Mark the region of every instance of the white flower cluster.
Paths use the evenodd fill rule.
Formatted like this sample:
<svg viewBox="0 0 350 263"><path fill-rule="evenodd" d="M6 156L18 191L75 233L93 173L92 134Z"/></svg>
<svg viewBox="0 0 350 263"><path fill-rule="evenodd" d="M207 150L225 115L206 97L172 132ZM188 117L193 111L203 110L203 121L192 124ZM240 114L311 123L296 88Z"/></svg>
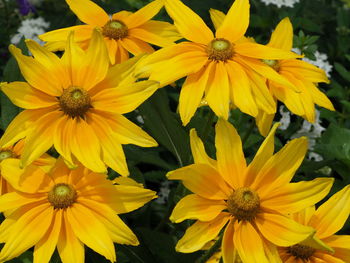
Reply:
<svg viewBox="0 0 350 263"><path fill-rule="evenodd" d="M290 113L289 111L285 111L285 106L281 105L279 109L279 113L281 114L281 119L279 120L280 124L280 126L278 128L281 130L286 130L288 127L290 123Z"/></svg>
<svg viewBox="0 0 350 263"><path fill-rule="evenodd" d="M317 60L311 60L307 58L306 57L301 60L303 60L320 68L324 70L325 71L327 76L330 77L330 73L331 73L333 67L328 61L328 57L326 54L316 51L314 55L315 55L316 59Z"/></svg>
<svg viewBox="0 0 350 263"><path fill-rule="evenodd" d="M292 7L301 0L260 0L266 5L272 4L275 5L279 8L281 8L283 6L288 7Z"/></svg>
<svg viewBox="0 0 350 263"><path fill-rule="evenodd" d="M166 204L168 201L168 199L170 191L170 185L173 183L170 181L165 181L161 183L160 190L157 195L158 195L158 197L155 201L156 203L161 204Z"/></svg>
<svg viewBox="0 0 350 263"><path fill-rule="evenodd" d="M26 19L22 21L20 26L17 31L19 32L13 36L12 35L11 42L13 44L18 44L23 36L26 39L32 39L38 42L38 43L42 43L43 42L39 40L37 36L46 32L46 29L49 27L50 23L45 21L42 17L37 17L39 18L32 18Z"/></svg>

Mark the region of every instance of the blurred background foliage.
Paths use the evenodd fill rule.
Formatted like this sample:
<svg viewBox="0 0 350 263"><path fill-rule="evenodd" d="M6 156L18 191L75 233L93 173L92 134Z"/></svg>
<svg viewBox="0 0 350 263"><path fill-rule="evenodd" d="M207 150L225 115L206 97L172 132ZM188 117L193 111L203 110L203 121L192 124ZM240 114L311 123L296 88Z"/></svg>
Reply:
<svg viewBox="0 0 350 263"><path fill-rule="evenodd" d="M159 199L132 213L121 216L136 233L141 243L139 247L116 245L119 263L163 263L194 262L203 253L183 254L175 252L174 246L191 222L186 221L180 224L172 224L167 220L176 202L189 192L179 183L166 181L165 173L193 162L189 145L189 130L194 127L204 142L209 155L215 158L214 127L216 119L207 107L201 107L188 126L183 128L176 112L179 91L182 82L178 81L176 86L168 86L158 91L134 112L127 115L129 119L141 126L160 143L160 147L148 149L128 145L124 147L132 177L149 188L158 192ZM273 29L281 19L287 16L291 19L294 29L294 46L303 52L309 59L315 60L315 50L327 54L329 63L334 67L331 73L331 84L319 86L330 98L336 108L336 112L320 109L320 123L326 129L317 140L313 151L321 156L323 160L317 161L306 158L294 179L295 181L308 180L318 177L332 176L336 179L330 195L350 183L350 0L302 0L293 7L278 7L274 5L265 5L261 0L251 0L251 20L247 35L255 38L258 43L266 44ZM19 11L18 0L0 0L0 71L1 81L11 81L22 80L16 61L9 55L8 48L12 36L16 34L21 21L28 18L42 17L51 24L48 31L81 23L69 9L65 1L47 0L36 1L35 10L24 17ZM246 157L250 161L264 138L259 135L252 118L233 109L230 119L243 138ZM210 7L226 12L232 4L232 0L182 0L202 17L209 26L213 28L208 11ZM144 0L96 0L109 14L122 10L135 11L150 1ZM276 137L277 150L295 135L302 125L303 119L292 114L289 127L285 130L278 130ZM0 127L2 132L21 109L14 106L1 92L0 97L1 112ZM87 248L86 262L107 262L99 255ZM32 263L32 252L28 251L12 262ZM171 21L163 9L154 19ZM340 232L350 234L350 220ZM56 252L51 262L61 262ZM112 178L118 175L111 170L108 176ZM22 40L18 45L22 50L26 50ZM278 112L274 120L278 120L282 117Z"/></svg>

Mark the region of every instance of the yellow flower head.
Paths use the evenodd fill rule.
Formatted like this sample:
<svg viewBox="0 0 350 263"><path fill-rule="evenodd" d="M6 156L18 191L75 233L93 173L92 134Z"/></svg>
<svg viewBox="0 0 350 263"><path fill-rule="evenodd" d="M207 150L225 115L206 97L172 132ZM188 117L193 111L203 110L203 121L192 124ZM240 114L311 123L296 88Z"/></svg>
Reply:
<svg viewBox="0 0 350 263"><path fill-rule="evenodd" d="M328 83L330 82L323 70L307 62L297 59L282 59L280 60L265 60L264 62L286 79L291 83L298 87L298 91L292 90L287 86L269 79L267 83L270 91L275 98L283 102L291 112L302 117L310 122L315 122L315 104L330 110L335 110L331 102L324 93L318 89L317 84L321 82ZM289 18L284 18L276 27L267 46L281 49L287 51L291 51L293 44L293 28ZM257 120L258 125L261 132L266 135L271 126L274 114L270 115L265 113L259 113Z"/></svg>
<svg viewBox="0 0 350 263"><path fill-rule="evenodd" d="M10 50L16 59L18 63L23 76L28 82L15 82L2 84L1 89L11 100L16 105L25 109L11 122L4 135L0 140L0 147L8 147L21 138L25 138L25 144L21 158L22 166L26 166L38 158L52 146L62 155L69 164L73 166L75 158L88 168L96 172L105 172L107 165L122 175L128 175L128 170L123 150L121 145L130 143L146 147L158 145L153 139L138 127L121 115L132 111L151 95L160 86L154 81L140 81L135 83L135 79L131 75L139 56L124 63L110 67L107 51L101 35L98 31L94 31L88 50L84 52L74 41L73 34L70 35L65 52L61 58L50 52L32 40L26 42L29 49L35 58L24 56L18 48L10 45Z"/></svg>
<svg viewBox="0 0 350 263"><path fill-rule="evenodd" d="M116 259L115 250L113 242L135 246L139 244L137 238L117 214L125 213L135 210L156 197L155 192L143 188L135 184L125 184L115 185L102 174L94 173L81 166L74 170L70 170L65 164L62 159L58 159L55 165L49 174L38 168L24 174L14 161L6 163L3 168L3 175L15 190L0 197L0 203L1 211L11 211L0 226L0 242L6 243L0 253L0 262L7 261L18 256L34 245L34 262L49 262L52 254L56 247L63 263L69 262L84 263L84 244L105 257L113 263Z"/></svg>
<svg viewBox="0 0 350 263"><path fill-rule="evenodd" d="M292 218L296 221L304 225L313 227L316 231L315 237L321 240L325 244L333 250L332 252L315 248L301 244L297 244L291 247L283 248L279 249L281 258L283 262L294 263L305 262L309 263L318 262L334 262L341 263L350 262L350 235L335 235L344 225L350 214L350 184L332 196L329 200L324 203L316 210L314 206L306 208L300 212L293 214Z"/></svg>
<svg viewBox="0 0 350 263"><path fill-rule="evenodd" d="M167 177L172 180L181 180L185 187L194 193L182 198L174 209L170 219L177 223L187 219L197 220L186 232L177 244L176 249L181 252L190 253L199 250L209 241L214 239L224 227L222 254L225 263L234 262L236 250L244 263L261 262L265 263L276 262L279 258L276 246L291 246L307 239L314 234L313 228L302 225L289 218L287 214L296 212L321 200L329 191L333 182L333 178L320 178L307 182L289 183L295 172L300 165L307 150L307 141L305 137L292 140L274 155L274 134L278 124L274 127L261 146L251 163L247 165L243 154L241 141L236 129L226 121L220 119L216 126L216 136L215 140L217 161L210 158L205 152L203 144L197 136L194 130L191 131L191 148L195 163L168 173Z"/></svg>
<svg viewBox="0 0 350 263"><path fill-rule="evenodd" d="M163 6L163 0L155 0L134 13L123 11L114 14L110 16L100 7L90 0L66 0L70 8L85 25L81 25L55 30L39 36L42 40L47 42L46 46L50 51L64 50L66 39L71 31L75 31L76 35L75 41L83 48L86 49L91 39L91 34L96 27L101 31L104 37L104 41L107 46L111 64L120 63L129 59L129 52L134 55L153 52L155 50L148 43L162 47L171 45L175 41L180 38L174 26L166 22L149 20L156 15Z"/></svg>
<svg viewBox="0 0 350 263"><path fill-rule="evenodd" d="M165 0L165 6L168 13L174 21L175 25L182 36L188 40L173 46L164 48L152 54L139 64L136 70L136 75L159 81L162 86L169 84L183 77L187 77L180 94L179 105L179 112L184 126L188 123L194 114L203 97L217 116L227 119L231 103L243 112L255 117L258 113L258 107L271 114L275 112L275 103L265 84L256 86L252 80L260 76L254 71L258 68L259 72L264 72L264 76L286 85L295 87L259 59L283 59L300 57L292 52L269 47L255 43L244 37L249 23L249 0L236 0L214 35L201 18L179 0ZM212 21L217 24L215 16Z"/></svg>
<svg viewBox="0 0 350 263"><path fill-rule="evenodd" d="M24 140L20 140L15 144L8 147L2 148L0 150L0 195L2 195L10 191L12 191L12 188L1 174L1 170L3 165L5 165L8 161L13 162L13 161L18 163L18 167L20 161L19 159L22 153L24 145ZM49 171L54 163L55 159L47 154L45 153L39 158L34 161L32 165L39 166L45 171Z"/></svg>

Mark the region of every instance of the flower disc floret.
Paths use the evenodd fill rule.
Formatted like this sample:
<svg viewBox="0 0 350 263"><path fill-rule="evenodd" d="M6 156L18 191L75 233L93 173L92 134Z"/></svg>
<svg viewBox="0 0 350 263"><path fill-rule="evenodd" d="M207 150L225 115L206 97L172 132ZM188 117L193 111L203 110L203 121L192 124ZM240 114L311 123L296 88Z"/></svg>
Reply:
<svg viewBox="0 0 350 263"><path fill-rule="evenodd" d="M209 43L207 47L207 53L210 60L221 61L226 61L232 58L234 54L233 45L231 42L223 38L216 38Z"/></svg>
<svg viewBox="0 0 350 263"><path fill-rule="evenodd" d="M117 20L110 20L112 21L108 21L102 28L102 32L104 36L109 38L112 39L118 40L119 39L125 38L128 34L128 29L126 25L121 21Z"/></svg>
<svg viewBox="0 0 350 263"><path fill-rule="evenodd" d="M288 251L288 253L295 257L295 258L303 260L307 260L314 254L316 250L313 248L308 246L297 244L296 245L289 247L287 251Z"/></svg>
<svg viewBox="0 0 350 263"><path fill-rule="evenodd" d="M62 94L59 98L59 103L62 111L67 115L73 118L78 117L84 117L84 115L91 107L91 100L90 96L84 89L77 87L72 86L64 90Z"/></svg>
<svg viewBox="0 0 350 263"><path fill-rule="evenodd" d="M260 207L260 199L257 193L248 188L245 187L235 190L228 199L227 202L228 210L233 216L239 220L245 220L250 221L254 219L259 211Z"/></svg>
<svg viewBox="0 0 350 263"><path fill-rule="evenodd" d="M4 151L0 151L0 162L4 160L9 158L14 157L14 153L12 151L8 150L2 150Z"/></svg>
<svg viewBox="0 0 350 263"><path fill-rule="evenodd" d="M75 189L71 185L63 183L59 183L54 186L48 194L48 201L53 205L55 209L62 209L66 208L70 206L75 202L77 197L77 193Z"/></svg>
<svg viewBox="0 0 350 263"><path fill-rule="evenodd" d="M272 68L276 71L278 72L280 68L280 66L277 60L264 59L263 61L262 59L263 62Z"/></svg>

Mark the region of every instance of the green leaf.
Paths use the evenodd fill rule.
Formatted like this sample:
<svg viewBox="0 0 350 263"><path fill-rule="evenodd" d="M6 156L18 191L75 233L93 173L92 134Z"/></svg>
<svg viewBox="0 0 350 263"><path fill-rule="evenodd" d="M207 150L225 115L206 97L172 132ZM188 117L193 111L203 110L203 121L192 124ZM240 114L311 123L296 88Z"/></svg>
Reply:
<svg viewBox="0 0 350 263"><path fill-rule="evenodd" d="M334 65L337 72L346 80L350 82L350 72L342 65L336 62L335 61Z"/></svg>
<svg viewBox="0 0 350 263"><path fill-rule="evenodd" d="M141 115L144 120L144 124L145 128L157 141L174 155L178 161L180 166L188 164L190 158L189 141L189 137L181 123L177 115L170 110L168 98L164 88L159 90L149 99L140 106L139 109Z"/></svg>

